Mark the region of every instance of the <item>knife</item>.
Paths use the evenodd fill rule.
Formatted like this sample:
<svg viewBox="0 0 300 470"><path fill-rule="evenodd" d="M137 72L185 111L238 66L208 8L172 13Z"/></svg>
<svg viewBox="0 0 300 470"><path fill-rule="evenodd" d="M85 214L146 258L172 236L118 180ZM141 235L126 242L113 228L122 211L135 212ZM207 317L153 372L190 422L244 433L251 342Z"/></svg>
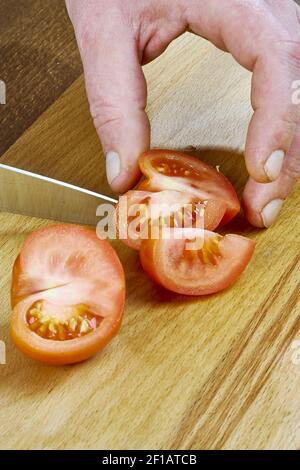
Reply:
<svg viewBox="0 0 300 470"><path fill-rule="evenodd" d="M96 215L96 211L99 205L104 202L112 204L119 202L114 198L54 179L0 163L0 211L16 213L21 214L71 223L78 223L86 225L96 225L99 220Z"/></svg>

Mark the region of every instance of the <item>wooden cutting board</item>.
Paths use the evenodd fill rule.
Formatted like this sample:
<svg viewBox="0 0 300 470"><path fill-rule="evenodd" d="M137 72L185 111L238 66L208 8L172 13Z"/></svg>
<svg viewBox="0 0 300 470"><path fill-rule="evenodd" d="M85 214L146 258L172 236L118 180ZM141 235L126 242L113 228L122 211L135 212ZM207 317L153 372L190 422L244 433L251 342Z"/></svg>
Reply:
<svg viewBox="0 0 300 470"><path fill-rule="evenodd" d="M256 253L247 270L233 287L218 295L201 298L186 298L169 293L153 284L141 270L137 254L117 242L113 243L125 267L127 283L127 299L123 325L120 333L106 349L91 360L75 366L56 368L33 362L18 351L9 339L9 294L12 264L24 239L32 230L52 222L9 214L0 214L0 338L6 345L6 365L0 365L0 448L31 449L148 449L264 449L268 448L295 449L300 447L300 348L296 340L300 340L299 274L300 186L298 182L277 224L266 232L252 228L245 222L233 223L231 227L258 241ZM149 89L149 113L152 124L152 145L191 150L194 154L220 168L233 181L240 194L247 177L242 154L248 122L251 115L249 99L250 75L235 64L230 56L217 51L207 43L187 34L175 42L161 58L145 68ZM105 178L103 154L89 115L83 82L80 77L19 139L4 155L1 161L96 190L111 194Z"/></svg>

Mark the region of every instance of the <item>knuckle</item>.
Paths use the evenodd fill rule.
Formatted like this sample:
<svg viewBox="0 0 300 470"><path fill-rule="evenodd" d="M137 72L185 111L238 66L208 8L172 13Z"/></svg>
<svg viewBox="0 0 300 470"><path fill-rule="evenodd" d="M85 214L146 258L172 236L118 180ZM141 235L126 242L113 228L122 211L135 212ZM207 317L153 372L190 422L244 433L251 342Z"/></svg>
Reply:
<svg viewBox="0 0 300 470"><path fill-rule="evenodd" d="M78 41L79 49L83 52L92 50L90 49L96 44L97 38L97 36L95 28L90 24L85 23L79 27L78 30L77 37L78 35Z"/></svg>
<svg viewBox="0 0 300 470"><path fill-rule="evenodd" d="M293 183L298 179L300 170L299 167L297 171L297 169L290 165L288 165L284 170L283 178L287 180L287 182L293 182Z"/></svg>
<svg viewBox="0 0 300 470"><path fill-rule="evenodd" d="M277 121L274 129L273 138L274 142L280 143L284 149L288 149L295 135L297 128L298 123L292 113L280 116Z"/></svg>
<svg viewBox="0 0 300 470"><path fill-rule="evenodd" d="M290 112L286 112L288 113L282 115L279 119L279 129L279 133L283 134L284 135L279 135L278 138L283 139L287 134L287 136L292 135L295 133L298 122L298 118L295 113Z"/></svg>
<svg viewBox="0 0 300 470"><path fill-rule="evenodd" d="M298 72L300 71L300 38L295 41L290 42L287 46L287 54L290 65Z"/></svg>
<svg viewBox="0 0 300 470"><path fill-rule="evenodd" d="M289 158L284 169L284 173L290 180L294 181L299 177L300 173L300 160L297 155L293 159L291 155L291 158Z"/></svg>
<svg viewBox="0 0 300 470"><path fill-rule="evenodd" d="M279 44L281 52L281 57L283 62L288 65L291 70L293 74L299 74L300 68L300 33L296 37L292 38L285 39L285 38L279 40Z"/></svg>
<svg viewBox="0 0 300 470"><path fill-rule="evenodd" d="M230 6L235 16L239 17L244 23L247 17L247 22L256 23L261 21L265 16L265 12L268 6L265 0L231 0Z"/></svg>
<svg viewBox="0 0 300 470"><path fill-rule="evenodd" d="M112 125L110 124L119 123L122 119L122 117L119 110L117 106L103 98L100 98L95 102L90 105L90 110L93 121L96 128L99 132L103 131L106 127Z"/></svg>

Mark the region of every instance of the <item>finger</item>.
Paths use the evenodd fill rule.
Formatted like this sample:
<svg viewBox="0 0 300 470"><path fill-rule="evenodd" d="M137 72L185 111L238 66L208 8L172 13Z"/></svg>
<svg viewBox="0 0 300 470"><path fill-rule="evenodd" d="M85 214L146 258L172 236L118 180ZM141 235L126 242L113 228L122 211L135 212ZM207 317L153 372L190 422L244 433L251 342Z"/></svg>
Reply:
<svg viewBox="0 0 300 470"><path fill-rule="evenodd" d="M280 176L285 158L289 150L294 137L299 119L299 106L293 103L292 97L293 93L292 86L293 81L300 72L300 63L293 59L288 60L288 50L279 52L275 47L257 58L254 69L252 84L252 102L254 113L249 127L245 151L246 166L251 177L259 183L274 181ZM287 48L291 47L281 44L280 48Z"/></svg>
<svg viewBox="0 0 300 470"><path fill-rule="evenodd" d="M131 31L122 17L119 10L106 9L110 15L114 14L114 20L105 18L105 11L95 24L90 24L85 28L77 28L76 34L84 68L86 87L92 116L106 156L106 168L108 181L114 191L119 192L124 192L133 186L140 174L137 162L139 155L149 148L150 142L150 131L149 122L145 111L147 90L144 76L140 65L134 38Z"/></svg>
<svg viewBox="0 0 300 470"><path fill-rule="evenodd" d="M268 184L261 184L250 178L245 188L243 198L243 205L246 217L254 226L261 227L270 227L276 220L282 207L296 180L300 172L300 125L298 125L295 137L285 160L281 174L277 180Z"/></svg>
<svg viewBox="0 0 300 470"><path fill-rule="evenodd" d="M193 31L207 38L220 48L231 53L240 64L253 72L251 99L254 110L248 133L245 154L247 168L251 177L261 183L273 181L279 177L285 156L289 150L299 118L299 105L293 104L292 99L292 87L293 81L298 79L300 74L300 44L298 16L300 11L295 3L287 0L285 2L228 1L228 8L224 7L224 3L217 0L210 0L204 17L195 0L190 2L191 9L189 13L188 24Z"/></svg>

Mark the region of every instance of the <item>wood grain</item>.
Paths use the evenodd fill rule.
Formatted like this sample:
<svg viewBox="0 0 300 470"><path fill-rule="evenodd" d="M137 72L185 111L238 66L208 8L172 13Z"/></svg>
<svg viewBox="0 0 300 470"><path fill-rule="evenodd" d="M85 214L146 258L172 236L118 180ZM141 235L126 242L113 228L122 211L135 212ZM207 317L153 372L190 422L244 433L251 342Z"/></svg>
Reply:
<svg viewBox="0 0 300 470"><path fill-rule="evenodd" d="M256 253L247 270L233 287L218 295L195 299L171 294L153 284L141 270L137 254L117 242L113 242L126 270L127 298L123 325L120 333L105 350L90 361L71 367L54 368L33 362L17 351L9 337L9 291L11 266L27 233L49 222L8 214L0 214L0 287L1 297L0 338L6 342L8 363L1 367L0 448L108 449L221 449L293 449L300 448L299 405L300 368L292 348L294 340L300 339L299 266L299 220L300 186L298 182L277 224L267 231L256 230L241 220L231 227L258 241ZM250 76L228 56L216 51L212 46L187 34L176 41L161 59L146 67L149 90L149 111L153 130L152 145L179 148L193 147L192 151L206 160L219 165L240 191L246 179L242 150L248 122L251 114L249 100ZM80 79L4 154L3 161L15 164L92 188L109 192L105 179L101 148L88 113L82 79Z"/></svg>
<svg viewBox="0 0 300 470"><path fill-rule="evenodd" d="M7 92L6 105L0 107L0 124L1 128L0 151L0 157L16 140L82 72L81 63L73 32L73 28L67 14L63 0L1 0L0 11L0 79L6 83Z"/></svg>

